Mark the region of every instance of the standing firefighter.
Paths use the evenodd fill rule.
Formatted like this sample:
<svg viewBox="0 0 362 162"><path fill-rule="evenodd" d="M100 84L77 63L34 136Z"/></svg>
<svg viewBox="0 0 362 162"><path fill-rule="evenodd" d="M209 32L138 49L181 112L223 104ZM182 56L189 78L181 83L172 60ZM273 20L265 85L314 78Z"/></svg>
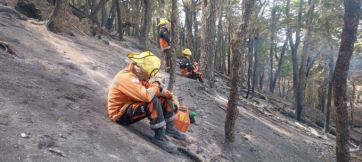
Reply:
<svg viewBox="0 0 362 162"><path fill-rule="evenodd" d="M203 83L203 79L201 74L198 70L198 63L196 62L192 63L190 59L192 53L190 49L187 48L182 51L183 56L180 59L179 66L180 64L180 71L181 75L192 79L197 79L202 83Z"/></svg>
<svg viewBox="0 0 362 162"><path fill-rule="evenodd" d="M162 63L163 67L165 67L167 72L167 70L170 66L170 56L169 52L170 48L170 35L168 27L169 23L169 22L166 18L162 18L161 20L160 18L160 22L159 24L160 28L159 35L160 39L159 40L160 46L163 53L163 59Z"/></svg>
<svg viewBox="0 0 362 162"><path fill-rule="evenodd" d="M109 88L108 97L108 114L112 121L122 125L129 125L147 117L150 121L150 128L154 130L155 134L151 141L168 152L174 153L177 151L177 147L167 139L166 134L171 137L181 140L186 140L186 135L179 132L174 126L173 118L174 116L174 107L171 100L173 96L173 94L167 90L162 88L159 82L150 82L149 79L158 73L160 66L160 59L148 51L140 53L132 53L128 54L128 58L132 60L132 62L115 76ZM166 131L164 128L166 125Z"/></svg>

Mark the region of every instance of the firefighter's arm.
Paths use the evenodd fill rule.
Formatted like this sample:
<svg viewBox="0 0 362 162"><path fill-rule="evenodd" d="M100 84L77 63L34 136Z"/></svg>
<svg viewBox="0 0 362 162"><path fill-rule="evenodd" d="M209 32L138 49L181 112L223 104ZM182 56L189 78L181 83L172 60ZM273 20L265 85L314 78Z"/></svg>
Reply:
<svg viewBox="0 0 362 162"><path fill-rule="evenodd" d="M136 101L147 102L151 102L151 101L154 96L158 96L160 93L159 87L158 84L152 84L147 88L138 82L137 84L136 81L132 81L129 79L126 80L122 81L122 82L119 87L119 90L127 96Z"/></svg>
<svg viewBox="0 0 362 162"><path fill-rule="evenodd" d="M171 92L164 88L164 86L160 83L162 82L156 81L155 81L151 84L157 84L159 88L160 92L158 95L155 95L159 97L172 98L173 96L173 94Z"/></svg>

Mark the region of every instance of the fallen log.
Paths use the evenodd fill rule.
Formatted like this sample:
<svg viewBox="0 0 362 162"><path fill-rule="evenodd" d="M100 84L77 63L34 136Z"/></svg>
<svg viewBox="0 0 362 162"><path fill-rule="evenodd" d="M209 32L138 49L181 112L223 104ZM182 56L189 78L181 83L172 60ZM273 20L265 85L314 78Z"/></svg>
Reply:
<svg viewBox="0 0 362 162"><path fill-rule="evenodd" d="M229 76L228 76L217 71L215 71L215 75L216 74L222 78L228 81L230 81L230 80Z"/></svg>

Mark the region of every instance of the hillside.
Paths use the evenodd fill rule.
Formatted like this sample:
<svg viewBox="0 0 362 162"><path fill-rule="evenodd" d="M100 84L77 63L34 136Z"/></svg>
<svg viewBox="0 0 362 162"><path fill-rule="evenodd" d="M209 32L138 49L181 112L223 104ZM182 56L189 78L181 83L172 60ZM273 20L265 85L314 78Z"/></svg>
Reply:
<svg viewBox="0 0 362 162"><path fill-rule="evenodd" d="M132 51L137 51L134 38L128 38L126 42L107 41L81 35L55 34L47 31L44 25L19 20L11 14L0 12L0 41L7 42L15 54L0 52L0 131L0 161L191 161L186 156L169 154L151 143L144 137L153 133L148 129L147 120L128 127L123 127L111 122L107 116L106 107L107 87L112 78L127 62L126 54ZM175 93L197 113L197 125L193 125L188 133L189 141L184 146L197 155L204 161L243 161L247 162L258 161L297 161L304 162L309 161L322 162L335 161L335 141L331 138L325 139L322 135L322 131L298 122L281 114L279 110L288 108L291 104L286 101L277 103L257 98L250 100L240 100L239 112L240 116L237 121L237 133L236 142L231 146L223 143L224 133L225 106L227 102L227 89L228 81L223 78L217 78L217 94L211 94L198 82L177 76L176 89ZM158 77L167 80L168 74L161 72Z"/></svg>

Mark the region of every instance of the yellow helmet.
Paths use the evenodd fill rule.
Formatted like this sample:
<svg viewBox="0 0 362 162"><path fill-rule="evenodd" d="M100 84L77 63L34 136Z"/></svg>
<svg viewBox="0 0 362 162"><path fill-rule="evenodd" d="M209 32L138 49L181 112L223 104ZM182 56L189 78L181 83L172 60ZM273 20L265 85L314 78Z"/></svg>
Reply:
<svg viewBox="0 0 362 162"><path fill-rule="evenodd" d="M165 18L161 18L160 21L159 26L165 25L169 24L169 21Z"/></svg>
<svg viewBox="0 0 362 162"><path fill-rule="evenodd" d="M146 51L141 53L133 52L130 53L126 56L130 59L134 62L135 62L138 67L139 67L144 71L151 77L155 76L160 69L161 63L160 59L156 56L150 51Z"/></svg>
<svg viewBox="0 0 362 162"><path fill-rule="evenodd" d="M182 52L182 54L187 56L191 56L192 54L191 50L189 48L185 48Z"/></svg>

